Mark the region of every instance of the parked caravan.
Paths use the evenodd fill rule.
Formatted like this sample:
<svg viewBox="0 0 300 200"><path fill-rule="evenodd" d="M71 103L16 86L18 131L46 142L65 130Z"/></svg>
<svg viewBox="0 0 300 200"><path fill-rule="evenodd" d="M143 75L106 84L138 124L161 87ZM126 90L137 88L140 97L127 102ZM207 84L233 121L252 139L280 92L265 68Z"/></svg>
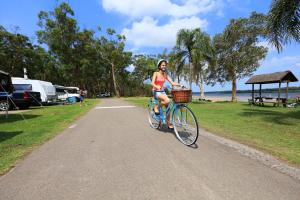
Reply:
<svg viewBox="0 0 300 200"><path fill-rule="evenodd" d="M12 83L15 84L30 84L33 92L34 91L40 92L40 94L41 100L43 104L54 103L57 101L57 96L55 88L52 84L51 82L43 81L39 80L27 79L16 77L12 77Z"/></svg>
<svg viewBox="0 0 300 200"><path fill-rule="evenodd" d="M71 97L75 97L78 102L79 100L79 88L77 87L69 87L57 85L54 85L56 89L57 96L59 101L66 101L67 99L67 98Z"/></svg>

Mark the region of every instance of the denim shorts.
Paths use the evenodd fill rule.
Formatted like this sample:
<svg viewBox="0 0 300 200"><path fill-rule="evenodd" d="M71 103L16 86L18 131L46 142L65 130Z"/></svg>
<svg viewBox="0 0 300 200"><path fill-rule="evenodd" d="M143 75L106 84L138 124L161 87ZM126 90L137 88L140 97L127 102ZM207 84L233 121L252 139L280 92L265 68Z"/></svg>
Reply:
<svg viewBox="0 0 300 200"><path fill-rule="evenodd" d="M84 96L80 96L80 101L82 102L84 100Z"/></svg>
<svg viewBox="0 0 300 200"><path fill-rule="evenodd" d="M158 99L158 96L162 94L165 95L166 95L165 91L154 91L156 90L152 91L153 93L153 97L156 99Z"/></svg>

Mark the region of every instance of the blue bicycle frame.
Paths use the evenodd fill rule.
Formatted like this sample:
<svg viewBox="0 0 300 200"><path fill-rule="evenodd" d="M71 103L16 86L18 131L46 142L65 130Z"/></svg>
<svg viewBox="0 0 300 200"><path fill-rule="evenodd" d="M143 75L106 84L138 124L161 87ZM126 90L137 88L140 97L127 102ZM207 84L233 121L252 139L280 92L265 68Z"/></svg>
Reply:
<svg viewBox="0 0 300 200"><path fill-rule="evenodd" d="M167 124L170 125L170 122L174 126L174 130L175 134L179 141L186 145L190 145L194 144L197 140L199 132L198 122L194 114L190 108L189 109L186 103L190 101L179 102L175 102L173 98L168 105L167 108L163 108L163 106L158 106L159 113L154 113L154 108L159 105L159 101L156 97L155 92L153 97L149 99L148 108L148 117L151 128L157 129L161 127L161 125Z"/></svg>
<svg viewBox="0 0 300 200"><path fill-rule="evenodd" d="M171 100L168 106L166 107L168 108L162 108L162 106L159 106L159 114L158 116L157 114L158 120L162 122L162 124L166 124L167 123L166 120L167 116L169 116L174 109L178 106L183 105L181 104L176 103L172 100ZM156 105L159 105L159 100L158 100L153 97L152 99L152 103ZM163 114L166 113L166 115Z"/></svg>

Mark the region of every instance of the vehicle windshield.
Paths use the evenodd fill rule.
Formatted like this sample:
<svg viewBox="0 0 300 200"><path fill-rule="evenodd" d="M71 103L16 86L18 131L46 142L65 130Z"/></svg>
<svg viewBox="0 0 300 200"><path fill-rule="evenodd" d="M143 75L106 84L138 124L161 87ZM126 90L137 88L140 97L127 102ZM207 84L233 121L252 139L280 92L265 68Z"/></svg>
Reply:
<svg viewBox="0 0 300 200"><path fill-rule="evenodd" d="M13 84L13 85L16 91L17 90L32 90L32 85L30 84Z"/></svg>
<svg viewBox="0 0 300 200"><path fill-rule="evenodd" d="M56 88L56 92L65 93L65 90L62 88Z"/></svg>
<svg viewBox="0 0 300 200"><path fill-rule="evenodd" d="M76 94L79 92L75 89L67 89L68 94L69 93Z"/></svg>

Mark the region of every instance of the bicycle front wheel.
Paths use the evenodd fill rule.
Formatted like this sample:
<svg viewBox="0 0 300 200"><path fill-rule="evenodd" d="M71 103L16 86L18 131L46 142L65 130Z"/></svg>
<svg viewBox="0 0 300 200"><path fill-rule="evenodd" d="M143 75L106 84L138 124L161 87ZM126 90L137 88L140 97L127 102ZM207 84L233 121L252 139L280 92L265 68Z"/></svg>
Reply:
<svg viewBox="0 0 300 200"><path fill-rule="evenodd" d="M148 108L148 118L150 126L151 127L155 129L159 128L160 124L160 120L159 115L156 115L154 111L154 107L156 104L154 100L150 99L149 101Z"/></svg>
<svg viewBox="0 0 300 200"><path fill-rule="evenodd" d="M185 105L179 105L174 109L173 114L172 121L174 128L175 133L177 138L184 144L190 146L188 145L193 145L197 140L199 132L198 123L196 118L190 108L189 108Z"/></svg>

